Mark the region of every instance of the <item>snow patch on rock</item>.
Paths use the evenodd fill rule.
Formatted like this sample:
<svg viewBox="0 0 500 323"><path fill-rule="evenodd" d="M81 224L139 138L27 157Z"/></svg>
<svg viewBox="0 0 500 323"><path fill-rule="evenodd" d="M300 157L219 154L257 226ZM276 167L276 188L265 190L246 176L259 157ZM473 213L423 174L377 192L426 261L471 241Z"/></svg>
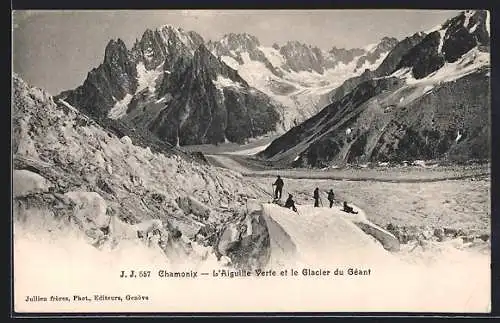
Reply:
<svg viewBox="0 0 500 323"><path fill-rule="evenodd" d="M274 67L280 67L285 64L285 58L281 55L279 51L271 47L264 47L262 46L258 48L258 49L263 52L266 57L269 61Z"/></svg>
<svg viewBox="0 0 500 323"><path fill-rule="evenodd" d="M484 67L490 66L490 53L481 51L476 47L475 47L461 57L461 58L454 62L450 63L446 62L441 68L421 79L414 79L411 68L405 67L398 70L387 77L398 77L404 79L408 85L420 85L429 86L446 82L451 82L458 79L475 72ZM428 92L425 89L424 92Z"/></svg>
<svg viewBox="0 0 500 323"><path fill-rule="evenodd" d="M161 65L155 69L151 70L146 69L143 62L139 62L136 67L137 71L137 75L138 85L136 92L137 93L147 88L151 94L155 91L155 83L158 77L162 74Z"/></svg>
<svg viewBox="0 0 500 323"><path fill-rule="evenodd" d="M241 83L232 81L232 80L221 75L218 75L216 80L213 81L214 85L218 88L216 89L222 90L227 87L232 87L238 89L243 89L243 87Z"/></svg>
<svg viewBox="0 0 500 323"><path fill-rule="evenodd" d="M127 93L123 99L115 103L115 104L108 113L108 117L112 119L118 119L126 115L126 112L128 108L128 106L133 98L133 95Z"/></svg>
<svg viewBox="0 0 500 323"><path fill-rule="evenodd" d="M238 62L232 57L228 56L221 56L221 60L227 65L233 69L236 70L238 70L239 66L240 66Z"/></svg>
<svg viewBox="0 0 500 323"><path fill-rule="evenodd" d="M470 10L468 10L464 12L465 19L464 20L463 26L467 29L468 25L469 27L470 18L474 15L474 11Z"/></svg>
<svg viewBox="0 0 500 323"><path fill-rule="evenodd" d="M469 31L471 33L475 32L475 31L479 25L479 22L475 24Z"/></svg>
<svg viewBox="0 0 500 323"><path fill-rule="evenodd" d="M423 90L423 92L424 94L429 92L435 87L432 85L426 85Z"/></svg>
<svg viewBox="0 0 500 323"><path fill-rule="evenodd" d="M438 47L438 53L442 53L442 48L444 44L444 38L446 33L446 29L440 29L439 31L440 41Z"/></svg>
<svg viewBox="0 0 500 323"><path fill-rule="evenodd" d="M485 23L486 29L488 33L488 34L491 38L490 29L490 11L488 10L486 10L486 19Z"/></svg>
<svg viewBox="0 0 500 323"><path fill-rule="evenodd" d="M15 197L24 196L32 193L36 193L47 192L49 188L53 186L47 179L40 175L27 170L13 170L13 196Z"/></svg>
<svg viewBox="0 0 500 323"><path fill-rule="evenodd" d="M63 104L65 106L70 109L74 112L78 112L78 109L77 109L73 106L64 100L63 99L59 99L59 102Z"/></svg>
<svg viewBox="0 0 500 323"><path fill-rule="evenodd" d="M443 82L450 82L472 73L483 67L490 65L490 53L479 51L479 48L474 48L465 54L458 60L452 63L446 63L443 67L421 79L415 79L407 74L406 80L407 84L424 84L429 83L433 84Z"/></svg>

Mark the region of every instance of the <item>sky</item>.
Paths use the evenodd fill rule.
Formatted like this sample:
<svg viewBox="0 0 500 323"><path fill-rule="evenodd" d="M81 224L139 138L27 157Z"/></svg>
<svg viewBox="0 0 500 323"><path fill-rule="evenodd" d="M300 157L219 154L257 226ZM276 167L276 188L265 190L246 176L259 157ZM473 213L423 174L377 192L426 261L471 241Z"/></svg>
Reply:
<svg viewBox="0 0 500 323"><path fill-rule="evenodd" d="M402 39L416 32L427 30L458 14L457 10L343 10L139 10L73 11L14 11L13 16L12 36L13 46L13 70L31 85L43 88L54 95L82 84L88 72L103 61L105 45L112 39L121 38L130 49L136 39L140 38L146 29L168 24L197 32L207 41L220 39L224 34L245 32L257 36L262 46L270 46L275 42L281 45L292 39L327 50L333 47L344 48L362 47L376 42L386 35Z"/></svg>

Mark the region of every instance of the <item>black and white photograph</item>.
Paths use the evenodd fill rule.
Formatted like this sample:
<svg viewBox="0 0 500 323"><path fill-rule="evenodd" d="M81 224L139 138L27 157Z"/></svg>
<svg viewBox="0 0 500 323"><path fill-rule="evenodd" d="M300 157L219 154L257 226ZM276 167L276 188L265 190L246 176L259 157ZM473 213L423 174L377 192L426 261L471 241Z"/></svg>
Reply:
<svg viewBox="0 0 500 323"><path fill-rule="evenodd" d="M490 10L399 9L231 9L150 10L12 10L12 63L11 118L13 305L15 313L326 313L491 313L491 153Z"/></svg>

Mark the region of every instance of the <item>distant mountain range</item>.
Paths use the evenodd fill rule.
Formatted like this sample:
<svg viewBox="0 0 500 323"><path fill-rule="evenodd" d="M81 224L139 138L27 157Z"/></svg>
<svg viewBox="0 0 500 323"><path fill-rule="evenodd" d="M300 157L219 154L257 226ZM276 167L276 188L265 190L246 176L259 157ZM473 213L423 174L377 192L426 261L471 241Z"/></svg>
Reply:
<svg viewBox="0 0 500 323"><path fill-rule="evenodd" d="M84 83L76 89L63 92L54 98L60 104L69 104L104 122L115 121L132 139L134 133L140 133L142 139L151 136L172 146L230 142L243 143L249 139L273 132L284 133L258 156L288 166L325 167L331 165L380 161L447 158L454 159L489 158L490 64L489 12L485 11L466 11L430 30L418 32L400 41L385 36L377 43L361 48L345 49L334 47L328 51L295 41L264 47L254 35L229 33L219 40L206 42L197 33L166 25L153 30L147 29L129 50L120 39L111 41L106 45L103 63L90 71Z"/></svg>
<svg viewBox="0 0 500 323"><path fill-rule="evenodd" d="M333 47L330 51L325 52L316 47L292 41L282 46L262 47L256 37L246 34L228 34L219 41L206 43L197 33L166 25L153 30L148 28L129 50L121 39L111 40L106 47L102 64L91 70L83 84L75 89L62 92L56 98L98 118L118 119L132 128L140 128L173 145L233 142L242 143L248 139L271 132L287 130L315 114L321 104L322 94L330 91L347 78L377 66L397 43L395 38L384 38L377 44L370 45L363 49L341 49Z"/></svg>
<svg viewBox="0 0 500 323"><path fill-rule="evenodd" d="M417 33L397 43L376 69L367 71L345 81L342 85L326 94L323 99L331 103L315 115L278 138L258 156L286 166L302 166L325 167L349 163L360 164L375 161L399 161L441 159L460 161L472 159L490 159L490 48L489 11L465 11L429 31Z"/></svg>
<svg viewBox="0 0 500 323"><path fill-rule="evenodd" d="M291 40L282 46L275 43L272 47L262 46L256 37L248 34L236 34L232 33L223 37L220 41L207 43L208 47L215 55L238 72L249 84L265 93L286 107L282 117L284 129L288 129L318 112L320 108L328 103L322 96L338 86L345 80L366 70L376 68L390 51L399 41L394 38L384 37L380 42L361 48L346 49L333 47L330 51L323 51L317 47Z"/></svg>

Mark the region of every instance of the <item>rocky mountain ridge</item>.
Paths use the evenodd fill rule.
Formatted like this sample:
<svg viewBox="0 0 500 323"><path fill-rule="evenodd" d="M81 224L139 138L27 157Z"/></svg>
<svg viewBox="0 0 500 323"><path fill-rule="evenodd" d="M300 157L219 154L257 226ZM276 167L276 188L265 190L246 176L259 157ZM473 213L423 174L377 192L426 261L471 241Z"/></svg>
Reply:
<svg viewBox="0 0 500 323"><path fill-rule="evenodd" d="M60 99L82 110L97 116L123 120L136 128L144 129L165 142L175 145L207 143L219 143L229 140L236 142L243 142L251 137L274 131L279 121L281 106L250 86L236 73L206 50L203 39L197 33L163 25L160 29L146 30L141 39L136 41L132 49L128 50L122 40L111 40L106 48L104 60L101 65L90 72L83 85L73 90L63 92L56 97L56 102ZM244 125L235 131L230 125Z"/></svg>
<svg viewBox="0 0 500 323"><path fill-rule="evenodd" d="M348 80L329 95L332 102L317 114L275 140L260 156L265 159L286 165L324 167L349 163L361 164L374 161L402 161L440 159L460 161L472 159L488 159L490 155L490 92L489 13L485 11L466 11L425 33L418 33L401 41L387 56L377 69Z"/></svg>
<svg viewBox="0 0 500 323"><path fill-rule="evenodd" d="M237 34L231 33L224 36L221 40L208 42L207 46L215 55L238 72L250 84L284 105L283 126L285 131L318 112L320 108L328 103L324 95L341 84L344 80L368 70L375 69L397 42L396 38L385 37L377 43L364 48L342 49L334 47L328 51L297 41L289 41L281 46L276 43L271 47L262 46L256 37L248 34Z"/></svg>
<svg viewBox="0 0 500 323"><path fill-rule="evenodd" d="M173 145L203 144L208 143L216 144L228 141L242 143L250 138L273 132L286 130L314 114L322 103L321 93L329 91L347 76L362 69L375 68L396 40L385 36L379 43L364 49L341 50L336 48L326 52L316 47L291 40L282 46L262 47L257 37L247 34L227 34L219 41L205 42L198 33L167 25L154 29L147 29L129 50L121 39L111 40L106 47L103 63L90 71L84 83L76 89L65 91L56 96L56 103L60 99L97 118L111 118L147 134L151 134L161 141ZM212 72L200 74L200 70L221 72L217 75ZM207 65L201 68L200 61ZM231 67L238 72L230 72Z"/></svg>

